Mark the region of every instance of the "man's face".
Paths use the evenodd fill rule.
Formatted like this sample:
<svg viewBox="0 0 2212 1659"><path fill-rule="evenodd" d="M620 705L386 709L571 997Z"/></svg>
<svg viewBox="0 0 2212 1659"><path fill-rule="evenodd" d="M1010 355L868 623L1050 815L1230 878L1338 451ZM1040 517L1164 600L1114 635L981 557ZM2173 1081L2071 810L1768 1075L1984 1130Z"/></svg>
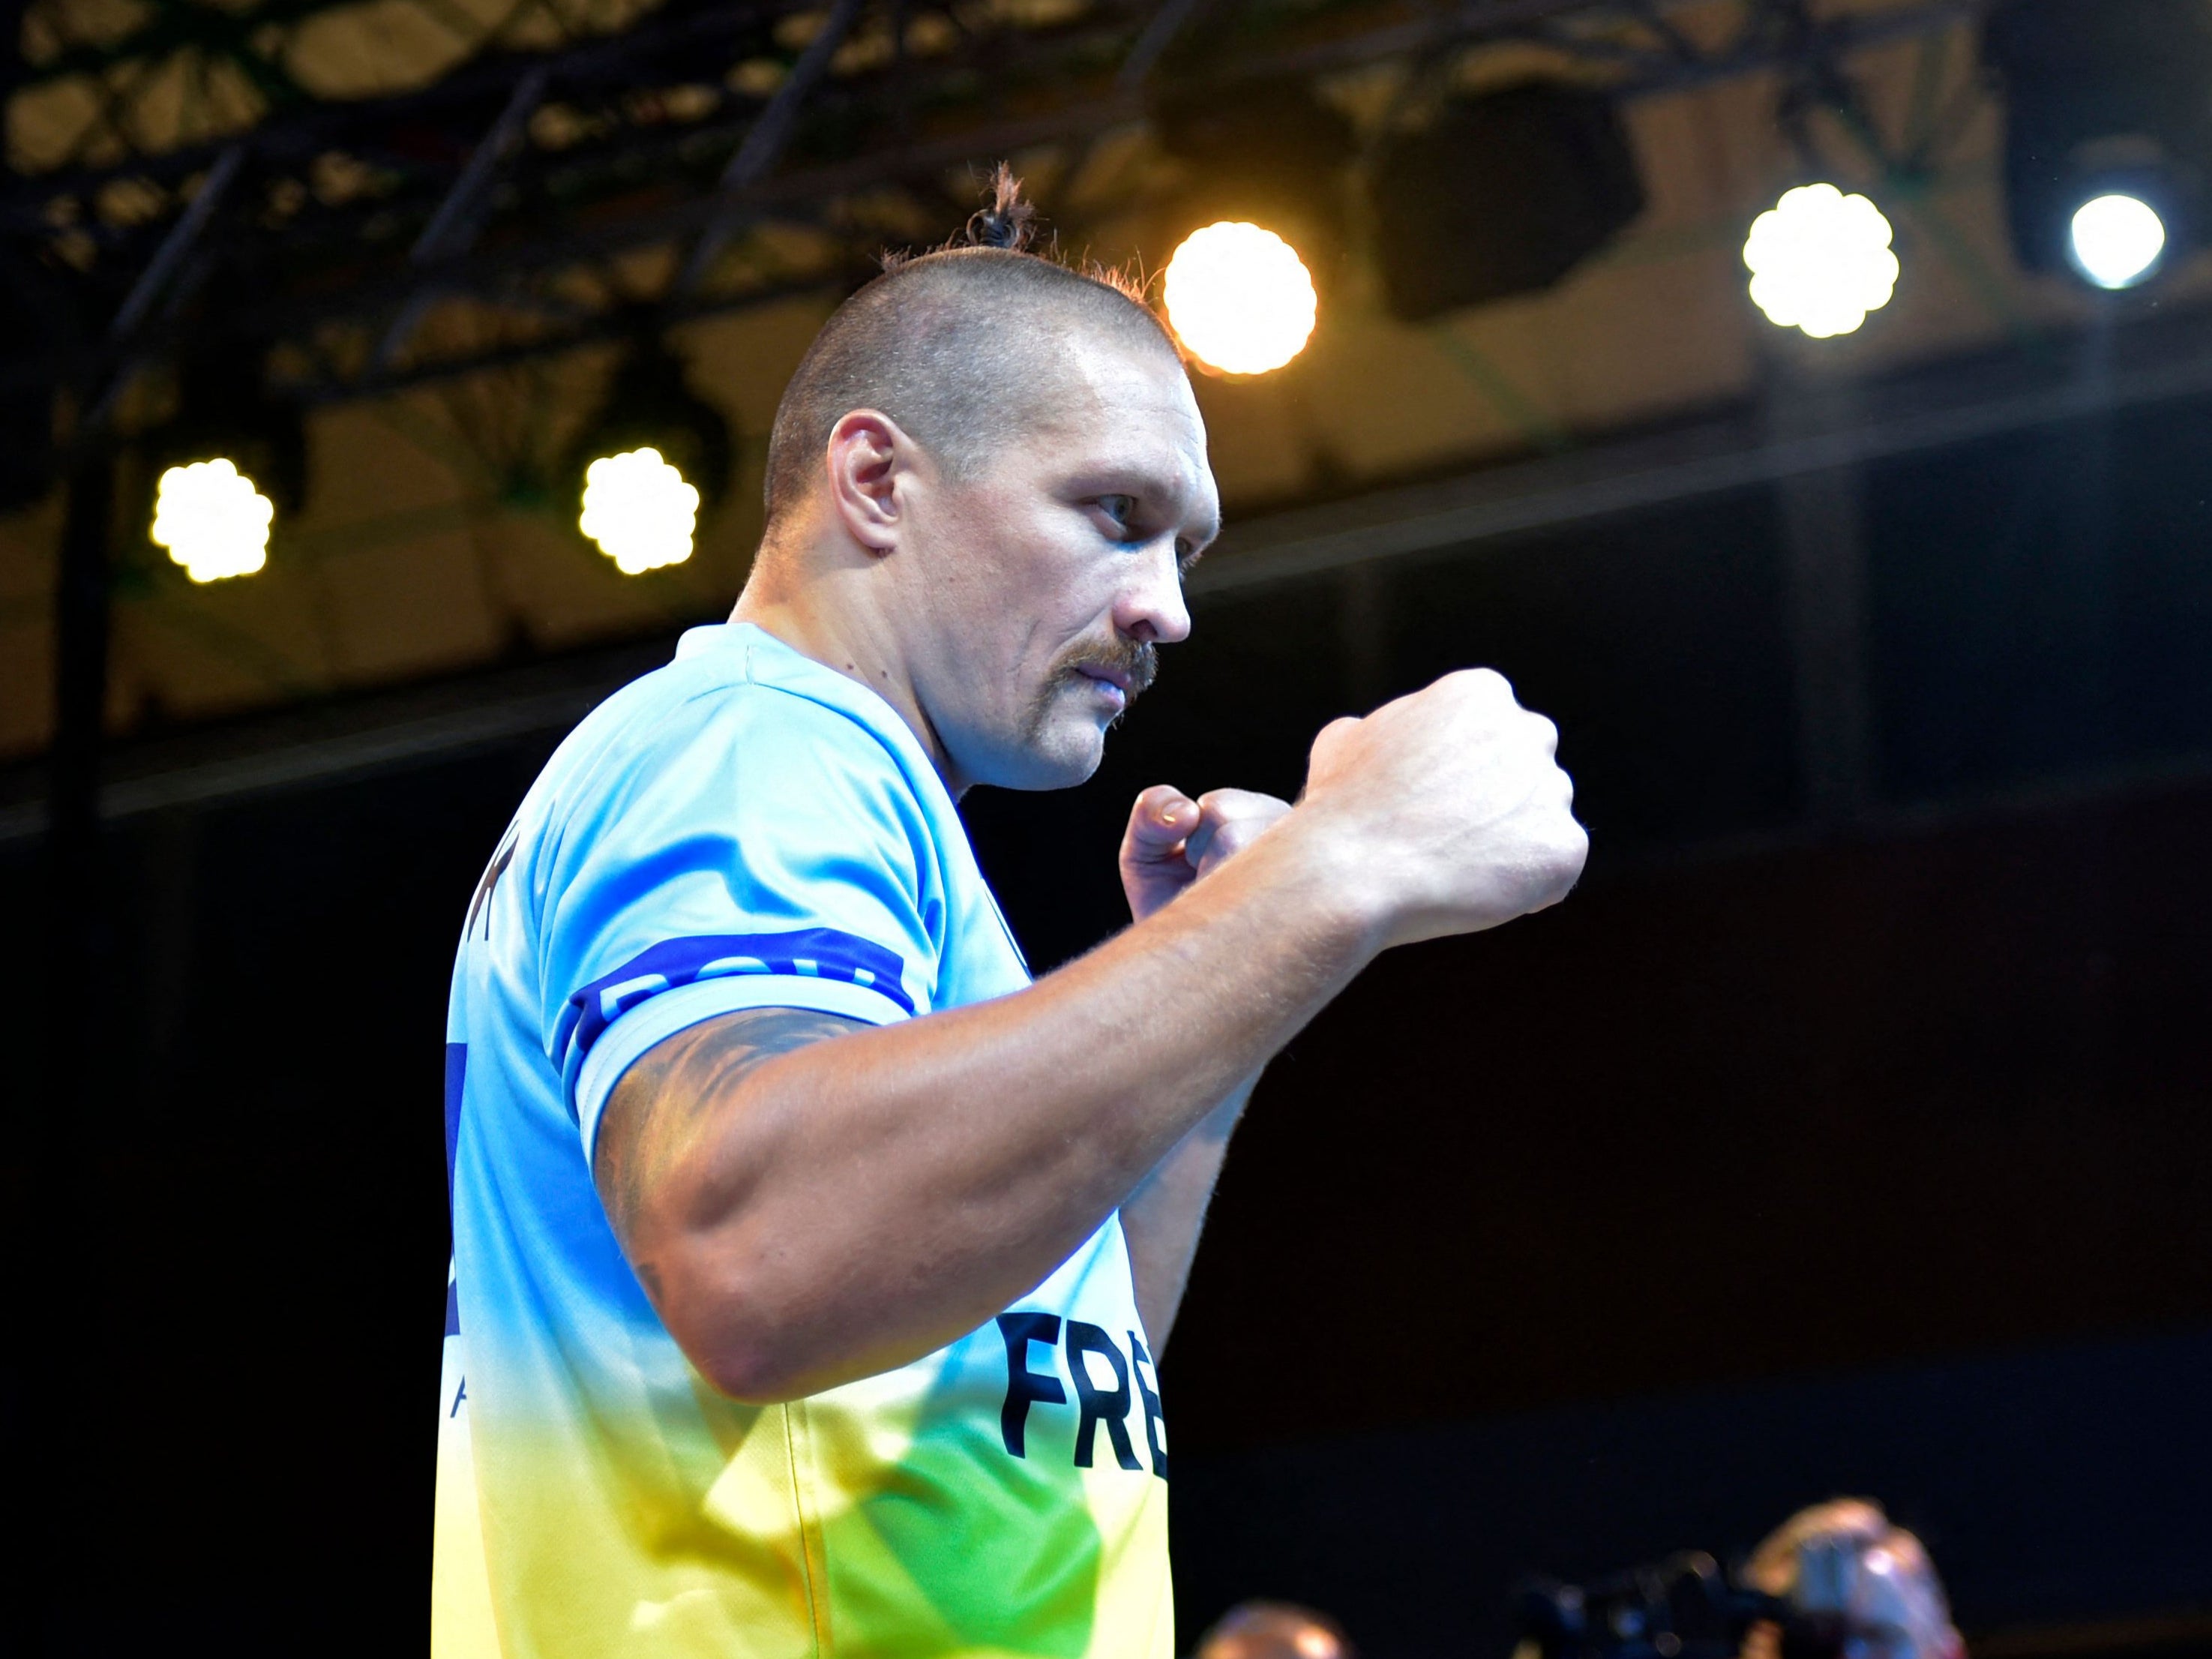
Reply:
<svg viewBox="0 0 2212 1659"><path fill-rule="evenodd" d="M921 706L947 757L957 788L980 782L1030 790L1067 787L1087 779L1101 762L1105 732L1153 677L1157 646L1182 641L1190 630L1181 589L1182 568L1218 531L1218 495L1206 459L1204 426L1185 374L1166 353L1077 343L1064 386L1046 392L1039 419L971 479L935 478L912 498L914 519L902 542L924 628L911 663Z"/></svg>

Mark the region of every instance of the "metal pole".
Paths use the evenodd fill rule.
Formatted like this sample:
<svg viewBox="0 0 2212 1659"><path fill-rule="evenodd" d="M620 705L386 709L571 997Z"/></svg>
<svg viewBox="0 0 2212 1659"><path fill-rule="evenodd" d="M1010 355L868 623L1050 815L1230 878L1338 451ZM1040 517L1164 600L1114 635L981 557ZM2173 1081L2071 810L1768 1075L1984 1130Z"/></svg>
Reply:
<svg viewBox="0 0 2212 1659"><path fill-rule="evenodd" d="M98 448L116 404L131 381L135 368L131 353L137 336L162 305L173 309L195 288L205 271L186 272L185 264L239 173L246 152L243 143L234 143L220 155L192 199L169 229L146 268L140 274L110 325L108 338L111 362L104 375L96 378L85 402L86 413L80 422L80 447Z"/></svg>
<svg viewBox="0 0 2212 1659"><path fill-rule="evenodd" d="M100 1027L106 933L99 831L100 770L108 651L108 543L114 495L113 453L97 442L82 450L70 476L55 602L55 718L49 810L49 960L44 964L43 1085L27 1091L17 1125L27 1160L17 1260L27 1264L25 1329L37 1331L37 1359L19 1363L18 1428L32 1563L14 1622L27 1634L27 1654L70 1651L83 1593L82 1553L72 1547L86 1523L80 1471L70 1465L88 1432L71 1378L72 1360L86 1352L83 1199L93 1185L85 1170L93 1143L88 1130L101 1103Z"/></svg>
<svg viewBox="0 0 2212 1659"><path fill-rule="evenodd" d="M540 64L518 82L496 122L474 150L410 252L409 264L420 271L464 254L471 245L481 225L482 210L501 168L526 137L527 125L544 97L550 83L550 66ZM371 376L387 369L439 295L435 283L425 282L408 295L372 355Z"/></svg>
<svg viewBox="0 0 2212 1659"><path fill-rule="evenodd" d="M1804 811L1815 829L1847 828L1875 805L1876 763L1867 655L1867 559L1859 468L1843 465L1778 479L1775 485L1781 532L1787 623L1790 636L1796 708L1799 778ZM1802 363L1778 356L1769 366L1768 422L1777 440L1856 424L1856 388L1850 381L1808 374Z"/></svg>
<svg viewBox="0 0 2212 1659"><path fill-rule="evenodd" d="M835 52L860 15L863 0L840 0L750 127L723 172L715 191L721 202L694 244L664 302L680 303L699 285L728 242L743 216L742 205L728 201L765 176L781 155L801 103L829 69Z"/></svg>
<svg viewBox="0 0 2212 1659"><path fill-rule="evenodd" d="M109 544L114 493L114 456L108 446L95 440L78 459L70 475L55 598L54 734L51 753L50 836L55 856L58 897L76 897L74 890L94 862L109 645Z"/></svg>

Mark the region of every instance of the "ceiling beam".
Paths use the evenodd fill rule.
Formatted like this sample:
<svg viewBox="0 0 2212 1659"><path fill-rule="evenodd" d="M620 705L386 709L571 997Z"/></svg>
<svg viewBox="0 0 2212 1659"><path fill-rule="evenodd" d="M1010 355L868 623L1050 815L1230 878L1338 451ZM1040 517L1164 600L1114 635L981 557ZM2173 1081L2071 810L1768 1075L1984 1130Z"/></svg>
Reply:
<svg viewBox="0 0 2212 1659"><path fill-rule="evenodd" d="M1413 559L1499 557L1522 538L2004 435L2182 399L2212 398L2212 313L2137 326L2111 338L2109 363L2086 340L2073 365L2027 364L2011 356L1963 360L1862 386L1826 419L1813 418L1782 434L1756 406L1659 432L1597 442L1566 454L1504 465L1425 485L1377 490L1329 505L1257 515L1233 525L1189 577L1188 597L1200 611L1248 601L1277 587ZM534 732L556 732L665 653L657 642L453 681L445 688L390 693L344 713L300 709L240 725L243 740L219 753L220 734L203 734L120 758L101 809L109 820L365 775L380 768L422 763ZM46 820L43 801L21 798L0 810L0 843L38 834ZM2212 763L2201 757L2116 775L2111 787L2141 787L2145 779L2205 776ZM1919 808L1884 809L1852 821L1856 827L1913 822Z"/></svg>

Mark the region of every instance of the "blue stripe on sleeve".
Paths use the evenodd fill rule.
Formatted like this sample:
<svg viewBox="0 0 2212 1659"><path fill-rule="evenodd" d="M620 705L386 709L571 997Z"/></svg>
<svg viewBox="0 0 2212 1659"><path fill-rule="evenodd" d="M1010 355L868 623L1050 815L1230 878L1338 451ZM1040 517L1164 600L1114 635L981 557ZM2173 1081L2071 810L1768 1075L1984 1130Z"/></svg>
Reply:
<svg viewBox="0 0 2212 1659"><path fill-rule="evenodd" d="M445 1052L445 1139L450 1212L453 1196L459 1131L465 1081L467 1045L464 1042L447 1042Z"/></svg>
<svg viewBox="0 0 2212 1659"><path fill-rule="evenodd" d="M662 992L710 978L749 975L814 976L846 981L875 990L913 1016L915 1006L903 984L903 960L881 945L839 930L817 927L768 934L697 936L659 942L612 971L570 994L555 1032L554 1055L571 1078L609 1024L632 1006Z"/></svg>

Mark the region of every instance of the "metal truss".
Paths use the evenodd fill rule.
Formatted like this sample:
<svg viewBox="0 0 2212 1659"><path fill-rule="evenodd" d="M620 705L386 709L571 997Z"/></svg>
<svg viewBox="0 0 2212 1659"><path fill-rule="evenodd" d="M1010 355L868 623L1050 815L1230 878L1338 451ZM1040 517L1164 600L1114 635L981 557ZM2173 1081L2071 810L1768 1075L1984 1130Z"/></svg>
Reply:
<svg viewBox="0 0 2212 1659"><path fill-rule="evenodd" d="M317 96L304 86L299 44L368 9L301 0L231 8L175 0L118 0L106 31L67 23L96 0L45 0L28 12L10 122L17 138L70 86L82 132L0 191L1 279L34 328L0 388L72 382L97 416L139 363L210 344L264 357L281 392L304 402L349 398L567 350L584 343L860 279L883 246L939 240L970 210L974 170L1009 155L1068 186L1050 203L1071 240L1108 216L1160 205L1179 185L1173 165L1108 166L1099 140L1142 123L1161 98L1213 99L1394 59L1434 66L1497 42L1540 45L1572 72L1634 95L1781 67L1797 101L1849 101L1839 64L1851 52L1955 24L1990 0L1919 0L1832 9L1796 0L1475 0L1418 9L1401 0L676 0L635 15L572 14L557 0L380 0L380 15L410 7L463 46L457 60L416 87L374 97ZM202 82L253 90L198 131L178 99L197 64ZM167 86L166 124L133 103Z"/></svg>

